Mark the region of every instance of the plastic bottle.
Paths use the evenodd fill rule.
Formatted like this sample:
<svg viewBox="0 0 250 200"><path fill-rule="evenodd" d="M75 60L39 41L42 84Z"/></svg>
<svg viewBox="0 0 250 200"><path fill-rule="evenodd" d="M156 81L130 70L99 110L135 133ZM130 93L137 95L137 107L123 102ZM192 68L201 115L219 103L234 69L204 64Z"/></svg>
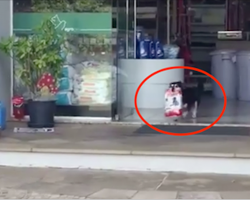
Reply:
<svg viewBox="0 0 250 200"><path fill-rule="evenodd" d="M145 35L145 39L143 40L144 42L145 55L143 57L144 59L148 59L151 58L151 44L152 40L150 38L146 33Z"/></svg>
<svg viewBox="0 0 250 200"><path fill-rule="evenodd" d="M6 108L4 104L0 101L0 126L1 130L5 130L6 128Z"/></svg>
<svg viewBox="0 0 250 200"><path fill-rule="evenodd" d="M150 42L150 46L149 44L150 48L149 46L150 50L150 58L152 59L156 58L155 44L155 43L152 39Z"/></svg>
<svg viewBox="0 0 250 200"><path fill-rule="evenodd" d="M144 39L144 29L141 27L137 27L136 30L136 38L139 42L140 41Z"/></svg>
<svg viewBox="0 0 250 200"><path fill-rule="evenodd" d="M142 59L147 59L149 55L148 56L147 41L143 40L139 42L139 58Z"/></svg>
<svg viewBox="0 0 250 200"><path fill-rule="evenodd" d="M163 59L164 57L164 51L162 46L160 42L158 41L156 41L155 44L156 58L157 59Z"/></svg>
<svg viewBox="0 0 250 200"><path fill-rule="evenodd" d="M166 59L170 58L169 57L169 50L170 46L168 44L164 44L166 45L163 45L164 57Z"/></svg>
<svg viewBox="0 0 250 200"><path fill-rule="evenodd" d="M136 30L136 58L139 59L140 59L142 55L143 58L145 53L144 50L144 31L142 27L137 27Z"/></svg>

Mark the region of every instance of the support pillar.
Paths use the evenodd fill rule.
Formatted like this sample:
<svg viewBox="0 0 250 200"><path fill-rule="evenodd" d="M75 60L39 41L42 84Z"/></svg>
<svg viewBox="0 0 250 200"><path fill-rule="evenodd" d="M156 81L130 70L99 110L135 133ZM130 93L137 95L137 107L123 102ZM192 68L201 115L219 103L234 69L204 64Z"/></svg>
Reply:
<svg viewBox="0 0 250 200"><path fill-rule="evenodd" d="M5 105L7 109L7 118L10 118L11 110L11 98L13 89L12 88L12 59L1 52L0 53L0 101L2 101ZM0 1L0 14L1 12L0 22L1 26L0 31L0 39L4 37L8 37L12 35L13 31L13 1L11 0L4 0Z"/></svg>

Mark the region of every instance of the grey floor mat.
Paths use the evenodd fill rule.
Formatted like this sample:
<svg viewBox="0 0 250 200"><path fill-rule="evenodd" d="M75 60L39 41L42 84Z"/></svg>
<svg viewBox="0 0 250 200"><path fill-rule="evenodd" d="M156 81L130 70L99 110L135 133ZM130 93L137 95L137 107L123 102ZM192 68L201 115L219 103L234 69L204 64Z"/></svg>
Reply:
<svg viewBox="0 0 250 200"><path fill-rule="evenodd" d="M223 135L242 136L249 136L250 134L250 128L246 127L223 127L215 126L199 134L202 135ZM181 126L175 125L177 126L171 125L155 125L155 127L161 130L170 132L175 133L184 133L196 131L201 129L205 127L206 126ZM152 129L146 125L143 125L143 126L136 130L135 133L140 134L163 134Z"/></svg>

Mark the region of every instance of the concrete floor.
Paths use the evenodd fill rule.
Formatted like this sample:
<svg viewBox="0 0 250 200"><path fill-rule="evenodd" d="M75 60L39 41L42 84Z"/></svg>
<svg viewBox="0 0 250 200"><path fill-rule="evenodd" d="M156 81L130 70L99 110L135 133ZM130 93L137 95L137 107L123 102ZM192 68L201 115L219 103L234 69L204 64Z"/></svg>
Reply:
<svg viewBox="0 0 250 200"><path fill-rule="evenodd" d="M0 167L0 198L23 199L63 199L116 199L202 199L249 199L250 195L249 189L250 183L250 176L245 176L219 175L207 174L163 173L139 172L126 172L88 170L51 169L27 168L10 168Z"/></svg>
<svg viewBox="0 0 250 200"><path fill-rule="evenodd" d="M198 116L196 120L194 120L189 117L179 120L179 122L190 123L211 123L215 121L218 117L222 111L223 105L224 104L223 100L215 99L210 96L204 96L201 102L198 112ZM243 124L250 125L250 102L238 101L228 100L226 110L223 116L218 123L223 124ZM165 117L164 114L164 109L139 109L143 118L147 121L151 123L160 123L173 122L173 120ZM131 121L133 122L137 121L141 121L135 110L134 110L134 114L127 117L123 120L127 122Z"/></svg>
<svg viewBox="0 0 250 200"><path fill-rule="evenodd" d="M7 130L4 131L0 139L0 151L12 151L17 150L28 151L36 149L51 149L63 151L72 150L81 152L84 150L94 150L103 152L108 151L117 152L123 152L127 154L135 152L158 152L177 155L192 155L190 156L200 155L230 157L250 157L250 137L246 136L219 136L197 135L185 137L178 137L161 134L151 135L138 135L134 133L140 126L138 125L127 126L107 124L95 124L91 125L83 124L58 124L54 133L13 133L13 127L25 127L26 123L9 123Z"/></svg>

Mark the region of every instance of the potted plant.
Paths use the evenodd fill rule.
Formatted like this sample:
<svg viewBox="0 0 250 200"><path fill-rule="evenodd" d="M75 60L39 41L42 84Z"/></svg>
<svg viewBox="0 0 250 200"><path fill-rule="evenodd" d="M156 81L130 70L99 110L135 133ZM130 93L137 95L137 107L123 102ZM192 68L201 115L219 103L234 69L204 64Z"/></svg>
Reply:
<svg viewBox="0 0 250 200"><path fill-rule="evenodd" d="M64 32L56 30L50 19L45 19L38 28L32 30L32 34L19 37L14 36L0 40L0 50L1 50L13 58L15 62L21 67L15 68L15 74L26 88L29 94L26 100L30 121L28 122L28 126L34 128L54 127L54 121L56 98L56 94L58 86L58 81L61 76L63 65L65 60L62 55L62 50L66 43L66 36Z"/></svg>

